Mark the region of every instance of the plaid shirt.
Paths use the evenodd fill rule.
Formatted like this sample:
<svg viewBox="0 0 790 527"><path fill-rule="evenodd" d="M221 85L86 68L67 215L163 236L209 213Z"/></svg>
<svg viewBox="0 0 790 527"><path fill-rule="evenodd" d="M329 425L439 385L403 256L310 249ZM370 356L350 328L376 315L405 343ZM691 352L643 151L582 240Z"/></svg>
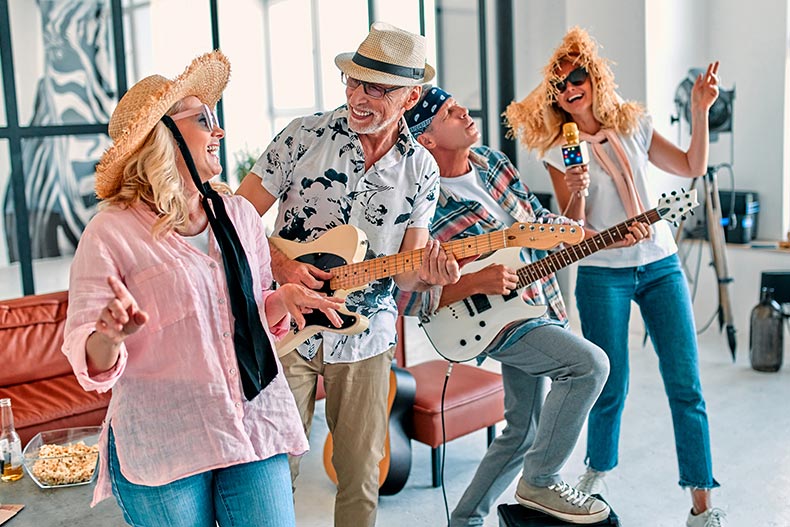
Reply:
<svg viewBox="0 0 790 527"><path fill-rule="evenodd" d="M544 219L553 219L557 217L542 206L536 197L521 182L517 171L505 154L487 147L482 146L473 148L470 158L483 184L493 198L518 222L535 222ZM440 193L430 231L433 237L443 242L453 239L474 236L503 229L507 227L477 202L459 199L440 184ZM567 325L567 315L556 277L552 274L527 286L522 295L523 300L530 305L549 305L548 317L543 317L525 322L533 327L549 323ZM412 316L433 313L437 310L442 291L442 287L436 286L423 293L413 293L396 290L399 309L402 315ZM547 255L546 251L527 249L521 254L529 264Z"/></svg>

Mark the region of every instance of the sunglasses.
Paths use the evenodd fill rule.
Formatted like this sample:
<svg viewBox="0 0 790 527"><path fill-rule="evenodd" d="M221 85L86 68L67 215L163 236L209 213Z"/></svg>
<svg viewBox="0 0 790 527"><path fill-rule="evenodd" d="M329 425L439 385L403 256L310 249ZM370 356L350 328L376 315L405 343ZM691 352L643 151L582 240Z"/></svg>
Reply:
<svg viewBox="0 0 790 527"><path fill-rule="evenodd" d="M197 121L209 131L213 131L215 127L220 128L219 120L215 112L206 104L199 105L200 106L183 111L170 116L174 121L201 114L201 118Z"/></svg>
<svg viewBox="0 0 790 527"><path fill-rule="evenodd" d="M571 71L563 80L552 83L559 93L563 93L567 87L567 83L570 83L575 86L580 86L588 79L588 71L583 67L579 67Z"/></svg>
<svg viewBox="0 0 790 527"><path fill-rule="evenodd" d="M348 77L346 74L341 72L341 82L353 91L359 86L362 85L365 94L375 99L382 99L386 94L399 89L404 88L404 86L387 87L359 80L352 77Z"/></svg>

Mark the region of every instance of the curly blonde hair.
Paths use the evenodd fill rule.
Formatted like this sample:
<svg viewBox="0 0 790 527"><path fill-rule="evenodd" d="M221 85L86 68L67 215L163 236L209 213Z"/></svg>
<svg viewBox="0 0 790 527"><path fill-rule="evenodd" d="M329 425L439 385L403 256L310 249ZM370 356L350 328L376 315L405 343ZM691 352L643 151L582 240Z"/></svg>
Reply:
<svg viewBox="0 0 790 527"><path fill-rule="evenodd" d="M189 210L183 179L177 170L177 148L174 136L161 121L156 124L139 149L130 156L124 166L120 185L115 193L107 197L101 202L100 207L116 206L126 208L138 203L145 204L157 214L157 219L152 228L152 233L157 239L172 231L184 228L189 224ZM221 193L228 194L233 193L228 185L218 182L211 182L211 186ZM168 110L167 115L176 114L184 105L180 100Z"/></svg>
<svg viewBox="0 0 790 527"><path fill-rule="evenodd" d="M608 60L598 55L598 43L582 28L574 27L569 30L543 70L543 81L521 101L511 103L504 113L509 131L507 136L518 138L529 150L535 150L542 156L562 139L562 125L573 119L558 105L559 92L554 84L562 80L557 72L565 61L586 69L592 82L593 105L592 110L596 119L603 127L614 129L617 133L627 135L632 133L645 110L643 106L636 102L622 100L616 91L617 86Z"/></svg>

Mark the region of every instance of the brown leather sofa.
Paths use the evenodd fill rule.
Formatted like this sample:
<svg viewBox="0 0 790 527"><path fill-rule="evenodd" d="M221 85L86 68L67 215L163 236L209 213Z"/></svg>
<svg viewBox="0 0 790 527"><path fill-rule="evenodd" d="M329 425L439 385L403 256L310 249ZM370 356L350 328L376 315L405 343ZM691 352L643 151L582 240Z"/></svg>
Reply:
<svg viewBox="0 0 790 527"><path fill-rule="evenodd" d="M67 309L68 295L66 291L48 294L33 295L11 300L0 300L0 398L11 398L16 429L24 445L37 433L45 430L101 424L110 400L110 393L86 392L78 383L66 358L61 351Z"/></svg>

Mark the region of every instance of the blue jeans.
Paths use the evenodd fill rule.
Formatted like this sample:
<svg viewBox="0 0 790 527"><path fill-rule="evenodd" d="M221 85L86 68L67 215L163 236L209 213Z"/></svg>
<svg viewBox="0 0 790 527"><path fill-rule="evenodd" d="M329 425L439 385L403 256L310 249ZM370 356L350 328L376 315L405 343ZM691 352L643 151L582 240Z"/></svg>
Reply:
<svg viewBox="0 0 790 527"><path fill-rule="evenodd" d="M128 524L143 527L214 527L218 523L220 527L286 527L295 525L295 518L288 460L286 454L280 454L261 461L246 463L209 471L188 477L160 486L147 486L131 483L122 475L117 457L112 429L109 429L108 465L112 486L112 490Z"/></svg>
<svg viewBox="0 0 790 527"><path fill-rule="evenodd" d="M585 421L588 412L604 384L608 370L607 357L601 349L561 326L549 324L526 331L517 332L488 355L501 363L505 398L505 428L488 449L473 478L452 514L450 525L454 527L483 525L492 505L521 470L526 483L545 487L561 481L559 472L572 452ZM544 401L545 376L551 380L551 387Z"/></svg>
<svg viewBox="0 0 790 527"><path fill-rule="evenodd" d="M660 371L671 410L680 478L678 483L683 487L714 488L719 486L712 474L708 418L699 375L696 333L689 291L677 255L673 255L648 265L625 268L579 266L576 287L576 299L584 336L602 348L610 358L610 373L604 389L592 409L589 418L586 460L590 468L599 471L608 471L617 465L621 418L629 383L629 348L628 341L631 300L637 303L656 352Z"/></svg>

